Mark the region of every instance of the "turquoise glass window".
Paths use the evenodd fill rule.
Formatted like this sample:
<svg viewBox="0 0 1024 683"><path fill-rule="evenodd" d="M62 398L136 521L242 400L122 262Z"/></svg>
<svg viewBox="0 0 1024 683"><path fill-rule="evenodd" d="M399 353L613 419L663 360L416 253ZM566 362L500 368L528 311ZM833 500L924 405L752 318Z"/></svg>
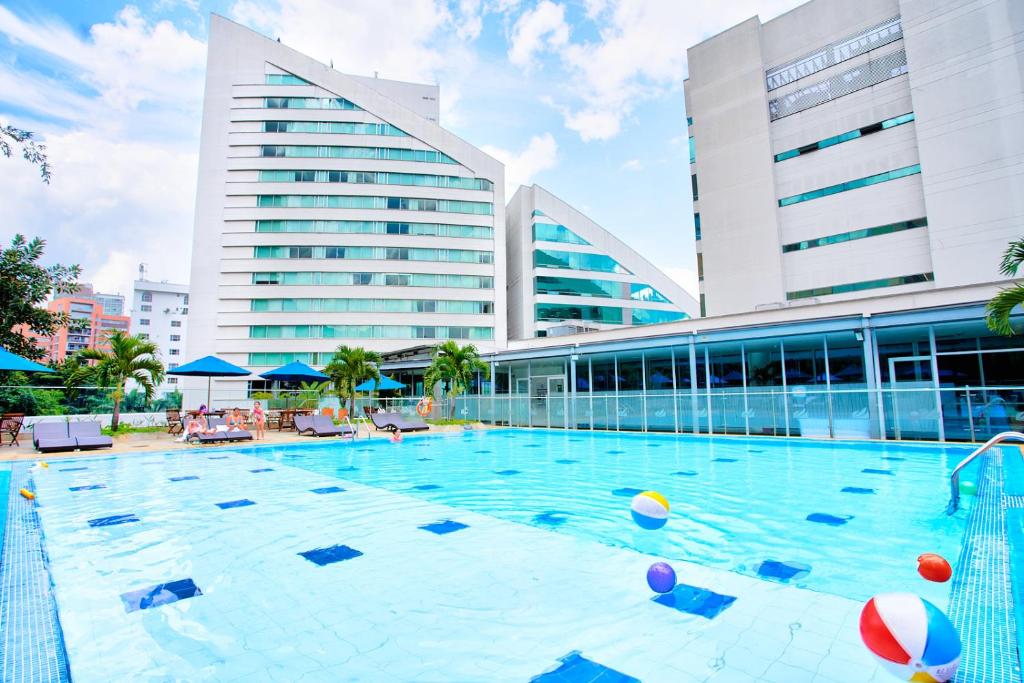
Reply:
<svg viewBox="0 0 1024 683"><path fill-rule="evenodd" d="M774 155L775 162L779 162L826 148L832 146L914 121L914 114L911 112L834 136Z"/></svg>
<svg viewBox="0 0 1024 683"><path fill-rule="evenodd" d="M595 279L548 276L536 276L535 281L535 293L540 294L603 298L628 299L636 301L647 301L669 303L668 299L657 290L649 285L641 283L632 283Z"/></svg>
<svg viewBox="0 0 1024 683"><path fill-rule="evenodd" d="M250 339L327 339L350 338L400 339L452 339L489 340L493 339L493 327L461 326L372 325L317 325L250 325L249 335Z"/></svg>
<svg viewBox="0 0 1024 683"><path fill-rule="evenodd" d="M542 249L534 249L534 266L540 268L553 268L631 274L627 269L607 255Z"/></svg>
<svg viewBox="0 0 1024 683"><path fill-rule="evenodd" d="M576 306L552 304L535 304L536 321L557 322L575 320L613 324L623 324L623 309L614 307L592 306Z"/></svg>
<svg viewBox="0 0 1024 683"><path fill-rule="evenodd" d="M851 283L787 292L787 299L791 300L852 292L880 288L884 288L924 282L934 281L934 273L924 273Z"/></svg>
<svg viewBox="0 0 1024 683"><path fill-rule="evenodd" d="M803 250L836 244L923 227L927 226L927 218L920 218L911 220L835 234L819 238L783 245L782 249L784 253Z"/></svg>
<svg viewBox="0 0 1024 683"><path fill-rule="evenodd" d="M848 191L921 173L921 167L919 163L913 165L865 177L783 198L778 200L778 206L783 207Z"/></svg>
<svg viewBox="0 0 1024 683"><path fill-rule="evenodd" d="M425 235L446 237L490 239L494 236L491 226L478 226L409 222L325 220L258 220L256 224L256 232L275 233L316 233Z"/></svg>
<svg viewBox="0 0 1024 683"><path fill-rule="evenodd" d="M399 299L314 298L272 298L251 300L251 312L370 312L393 313L431 313L462 314L494 314L494 302L486 301Z"/></svg>
<svg viewBox="0 0 1024 683"><path fill-rule="evenodd" d="M267 97L264 102L264 107L270 109L325 109L356 110L361 111L362 109L350 101L344 98L285 97Z"/></svg>
<svg viewBox="0 0 1024 683"><path fill-rule="evenodd" d="M408 137L407 133L389 123L312 121L263 121L263 132L274 133L318 133L341 134L370 135Z"/></svg>
<svg viewBox="0 0 1024 683"><path fill-rule="evenodd" d="M326 364L334 354L332 353L306 352L249 352L248 365L255 366L278 366L294 362L301 362L312 366Z"/></svg>
<svg viewBox="0 0 1024 683"><path fill-rule="evenodd" d="M542 241L557 242L584 245L591 244L585 240L574 232L563 225L546 223L533 223L533 237L534 241Z"/></svg>
<svg viewBox="0 0 1024 683"><path fill-rule="evenodd" d="M493 276L422 273L402 273L314 271L269 272L261 271L252 273L252 284L257 285L285 285L342 286L441 287L475 289L493 289Z"/></svg>
<svg viewBox="0 0 1024 683"><path fill-rule="evenodd" d="M367 260L401 260L493 264L493 252L476 250L398 247L344 246L261 246L254 247L254 258L261 259L344 259Z"/></svg>
<svg viewBox="0 0 1024 683"><path fill-rule="evenodd" d="M655 289L649 285L638 283L630 283L630 299L636 301L670 303L670 300Z"/></svg>
<svg viewBox="0 0 1024 683"><path fill-rule="evenodd" d="M688 116L686 119L687 125L688 127L693 125L693 118Z"/></svg>
<svg viewBox="0 0 1024 683"><path fill-rule="evenodd" d="M259 182L308 182L331 183L374 184L433 187L487 191L493 191L493 183L488 179L420 174L360 171L295 170L260 170Z"/></svg>
<svg viewBox="0 0 1024 683"><path fill-rule="evenodd" d="M691 174L691 181L692 197L693 201L698 201L699 197L698 185L697 178L696 174Z"/></svg>
<svg viewBox="0 0 1024 683"><path fill-rule="evenodd" d="M700 213L694 213L695 237L696 240L702 240Z"/></svg>
<svg viewBox="0 0 1024 683"><path fill-rule="evenodd" d="M308 81L292 74L265 74L265 84L270 85L309 85Z"/></svg>
<svg viewBox="0 0 1024 683"><path fill-rule="evenodd" d="M689 158L689 163L693 164L696 160L694 136L689 136L688 140Z"/></svg>
<svg viewBox="0 0 1024 683"><path fill-rule="evenodd" d="M641 309L632 309L631 321L633 325L644 325L671 322L690 318L685 312L657 310Z"/></svg>
<svg viewBox="0 0 1024 683"><path fill-rule="evenodd" d="M435 150L406 149L402 148L322 145L261 145L261 157L313 158L342 158L405 161L454 164L459 163L447 155Z"/></svg>
<svg viewBox="0 0 1024 683"><path fill-rule="evenodd" d="M327 195L258 195L257 206L263 208L320 208L402 210L439 212L484 215L492 215L493 205L488 202L478 202L458 200L367 196Z"/></svg>

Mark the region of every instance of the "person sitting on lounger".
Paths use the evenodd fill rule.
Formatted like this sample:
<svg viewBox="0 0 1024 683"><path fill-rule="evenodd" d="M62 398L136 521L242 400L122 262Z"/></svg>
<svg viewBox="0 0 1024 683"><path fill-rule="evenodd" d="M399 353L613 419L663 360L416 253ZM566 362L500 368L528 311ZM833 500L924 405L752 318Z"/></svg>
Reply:
<svg viewBox="0 0 1024 683"><path fill-rule="evenodd" d="M227 431L239 431L246 430L246 425L239 408L235 407L227 421Z"/></svg>
<svg viewBox="0 0 1024 683"><path fill-rule="evenodd" d="M181 437L180 441L186 441L195 434L210 434L214 433L214 430L209 429L205 421L205 419L200 416L191 416L186 424L183 436Z"/></svg>

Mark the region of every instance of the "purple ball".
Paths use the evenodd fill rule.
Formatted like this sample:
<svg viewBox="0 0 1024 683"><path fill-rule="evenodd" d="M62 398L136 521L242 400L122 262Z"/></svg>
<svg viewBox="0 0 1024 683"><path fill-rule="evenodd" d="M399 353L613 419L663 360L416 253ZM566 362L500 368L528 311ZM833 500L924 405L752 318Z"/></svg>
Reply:
<svg viewBox="0 0 1024 683"><path fill-rule="evenodd" d="M671 592L676 585L677 578L675 572L671 566L663 562L656 562L648 569L647 576L647 580L648 584L653 591L663 594Z"/></svg>

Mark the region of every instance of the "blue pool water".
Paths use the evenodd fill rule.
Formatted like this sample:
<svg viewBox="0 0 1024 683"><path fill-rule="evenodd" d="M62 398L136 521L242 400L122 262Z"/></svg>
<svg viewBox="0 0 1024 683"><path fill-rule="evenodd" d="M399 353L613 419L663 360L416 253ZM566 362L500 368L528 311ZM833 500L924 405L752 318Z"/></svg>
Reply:
<svg viewBox="0 0 1024 683"><path fill-rule="evenodd" d="M957 558L966 515L945 516L949 471L968 451L963 447L821 443L804 441L515 430L407 438L404 444L317 442L277 447L205 449L64 461L32 475L73 680L573 681L584 680L704 681L845 682L886 680L859 641L856 623L863 600L877 592L911 590L944 607L950 587L920 580L915 559L922 551ZM643 531L629 519L630 497L645 488L658 490L673 503L669 523L660 531ZM672 595L654 600L643 576L656 559L672 563L682 585Z"/></svg>

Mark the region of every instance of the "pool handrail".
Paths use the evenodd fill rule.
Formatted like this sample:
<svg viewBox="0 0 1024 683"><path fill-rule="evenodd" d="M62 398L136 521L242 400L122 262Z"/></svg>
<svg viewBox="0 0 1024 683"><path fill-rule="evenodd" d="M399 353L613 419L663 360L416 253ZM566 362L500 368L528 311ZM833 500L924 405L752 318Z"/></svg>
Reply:
<svg viewBox="0 0 1024 683"><path fill-rule="evenodd" d="M960 471L964 468L980 455L994 446L1008 440L1014 440L1024 442L1024 433L1013 431L1006 431L995 435L981 446L976 449L959 463L954 469L950 477L951 497L947 510L948 515L954 514L957 510L959 506L959 479Z"/></svg>

